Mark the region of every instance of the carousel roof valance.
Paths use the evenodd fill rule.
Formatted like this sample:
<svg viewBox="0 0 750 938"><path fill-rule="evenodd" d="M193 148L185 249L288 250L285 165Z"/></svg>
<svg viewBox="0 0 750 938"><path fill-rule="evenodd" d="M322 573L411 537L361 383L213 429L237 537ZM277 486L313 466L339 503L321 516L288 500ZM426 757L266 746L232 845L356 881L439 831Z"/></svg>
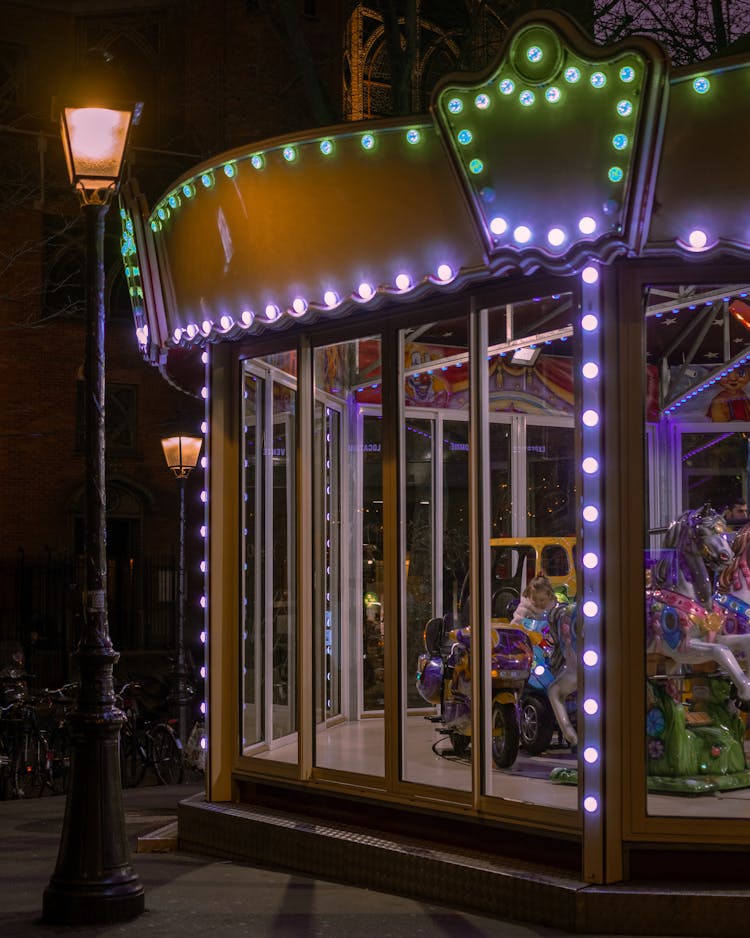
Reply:
<svg viewBox="0 0 750 938"><path fill-rule="evenodd" d="M593 258L605 263L618 255L744 253L750 251L750 227L737 207L746 188L743 155L745 101L750 97L750 62L738 59L715 61L669 77L666 57L655 43L638 38L605 48L594 45L560 14L538 13L517 22L494 66L481 74L453 76L436 88L429 117L352 123L232 150L202 165L172 185L150 213L133 181L122 191L123 253L141 348L150 360L159 361L167 351L284 327L293 321L356 314L358 309L420 298L519 272L573 272Z"/></svg>

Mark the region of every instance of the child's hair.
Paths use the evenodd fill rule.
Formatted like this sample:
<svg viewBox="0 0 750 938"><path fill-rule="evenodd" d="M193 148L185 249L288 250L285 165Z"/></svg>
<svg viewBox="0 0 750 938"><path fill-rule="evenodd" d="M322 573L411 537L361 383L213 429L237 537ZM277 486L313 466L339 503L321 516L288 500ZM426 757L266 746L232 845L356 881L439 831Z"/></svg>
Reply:
<svg viewBox="0 0 750 938"><path fill-rule="evenodd" d="M532 600L537 605L541 604L538 601L546 599L554 601L555 595L550 581L546 576L540 575L531 579L524 590L523 596Z"/></svg>

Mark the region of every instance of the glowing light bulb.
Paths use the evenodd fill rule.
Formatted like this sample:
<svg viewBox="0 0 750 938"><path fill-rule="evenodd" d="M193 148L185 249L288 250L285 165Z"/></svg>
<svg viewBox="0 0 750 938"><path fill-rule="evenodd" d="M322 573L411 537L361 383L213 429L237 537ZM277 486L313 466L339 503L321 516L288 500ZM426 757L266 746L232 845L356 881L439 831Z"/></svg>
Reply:
<svg viewBox="0 0 750 938"><path fill-rule="evenodd" d="M324 301L328 307L336 306L339 302L339 298L337 293L332 290L327 290L324 295Z"/></svg>
<svg viewBox="0 0 750 938"><path fill-rule="evenodd" d="M241 321L244 327L249 327L253 323L254 317L254 313L250 310L247 309L242 312L241 317Z"/></svg>
<svg viewBox="0 0 750 938"><path fill-rule="evenodd" d="M411 278L407 273L401 273L396 276L395 283L396 287L401 291L405 291L411 288L412 283Z"/></svg>
<svg viewBox="0 0 750 938"><path fill-rule="evenodd" d="M595 219L590 216L584 216L579 220L578 227L580 232L585 235L593 234L596 230L597 226Z"/></svg>
<svg viewBox="0 0 750 938"><path fill-rule="evenodd" d="M583 801L583 807L587 813L595 813L598 809L598 800L593 796L587 796Z"/></svg>
<svg viewBox="0 0 750 938"><path fill-rule="evenodd" d="M566 234L561 228L553 227L547 232L547 239L550 245L554 247L559 247L566 241Z"/></svg>
<svg viewBox="0 0 750 938"><path fill-rule="evenodd" d="M582 658L584 665L588 667L594 667L598 664L599 660L599 655L594 649L588 649L584 651Z"/></svg>
<svg viewBox="0 0 750 938"><path fill-rule="evenodd" d="M490 229L493 234L500 235L504 234L508 228L508 223L506 219L497 215L496 217L492 218L490 222Z"/></svg>
<svg viewBox="0 0 750 938"><path fill-rule="evenodd" d="M585 616L589 617L593 617L597 615L599 611L599 606L595 601L591 600L587 600L583 605L583 612Z"/></svg>
<svg viewBox="0 0 750 938"><path fill-rule="evenodd" d="M595 569L598 565L599 561L598 555L593 552L586 552L583 557L583 564L586 568L591 570Z"/></svg>
<svg viewBox="0 0 750 938"><path fill-rule="evenodd" d="M584 331L591 332L595 331L598 327L599 323L597 316L593 314L585 314L581 321L581 326Z"/></svg>
<svg viewBox="0 0 750 938"><path fill-rule="evenodd" d="M438 279L444 282L448 282L453 278L454 274L452 268L447 264L441 264L438 268L437 273Z"/></svg>
<svg viewBox="0 0 750 938"><path fill-rule="evenodd" d="M582 373L584 377L589 380L595 379L599 374L599 366L594 361L587 361L582 367Z"/></svg>
<svg viewBox="0 0 750 938"><path fill-rule="evenodd" d="M585 473L590 474L595 474L599 468L599 464L597 459L593 456L585 457L582 463L582 468Z"/></svg>
<svg viewBox="0 0 750 938"><path fill-rule="evenodd" d="M599 416L598 412L592 409L586 409L582 415L582 422L589 427L594 427L598 425L599 421Z"/></svg>
<svg viewBox="0 0 750 938"><path fill-rule="evenodd" d="M596 267L588 265L582 270L581 277L584 282L588 284L593 284L597 282L599 278L599 273Z"/></svg>
<svg viewBox="0 0 750 938"><path fill-rule="evenodd" d="M523 225L518 225L513 232L513 236L515 241L520 244L525 244L531 239L532 235L531 229L527 226Z"/></svg>
<svg viewBox="0 0 750 938"><path fill-rule="evenodd" d="M363 299L366 300L370 299L374 294L374 288L370 283L366 282L359 283L358 292L359 296Z"/></svg>
<svg viewBox="0 0 750 938"><path fill-rule="evenodd" d="M688 242L693 249L698 250L705 248L708 240L706 232L700 229L696 229L691 231L688 237Z"/></svg>
<svg viewBox="0 0 750 938"><path fill-rule="evenodd" d="M583 757L585 762L589 764L594 764L598 761L599 755L598 750L594 747L586 747L583 752Z"/></svg>
<svg viewBox="0 0 750 938"><path fill-rule="evenodd" d="M583 706L584 712L590 715L595 715L599 710L599 705L597 700L593 698L588 698L584 701Z"/></svg>
<svg viewBox="0 0 750 938"><path fill-rule="evenodd" d="M597 521L599 517L599 509L594 505L589 504L589 505L584 506L582 513L584 520L589 523L592 523Z"/></svg>

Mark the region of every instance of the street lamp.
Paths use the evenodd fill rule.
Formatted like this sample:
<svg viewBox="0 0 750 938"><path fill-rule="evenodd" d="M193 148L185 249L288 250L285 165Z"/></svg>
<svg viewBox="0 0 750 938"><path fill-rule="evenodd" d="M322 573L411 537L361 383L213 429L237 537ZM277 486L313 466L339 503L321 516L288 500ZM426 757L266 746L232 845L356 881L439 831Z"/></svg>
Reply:
<svg viewBox="0 0 750 938"><path fill-rule="evenodd" d="M144 890L131 865L124 820L119 757L119 737L124 715L116 706L112 670L119 657L110 640L107 613L105 469L105 397L104 220L119 181L130 129L139 116L140 106L114 106L94 97L61 107L61 132L70 181L81 200L86 230L86 334L84 367L86 448L85 459L85 572L81 634L75 655L80 669L80 688L77 704L69 719L73 743L70 782L56 868L43 896L43 920L67 925L116 922L134 918L144 911Z"/></svg>
<svg viewBox="0 0 750 938"><path fill-rule="evenodd" d="M179 434L162 438L161 443L167 465L174 473L179 485L179 541L177 597L176 659L175 663L176 693L175 697L178 714L178 734L184 748L188 737L188 706L190 697L187 691L187 668L184 643L185 603L186 592L185 583L185 482L190 472L196 466L202 445L202 438L184 434Z"/></svg>

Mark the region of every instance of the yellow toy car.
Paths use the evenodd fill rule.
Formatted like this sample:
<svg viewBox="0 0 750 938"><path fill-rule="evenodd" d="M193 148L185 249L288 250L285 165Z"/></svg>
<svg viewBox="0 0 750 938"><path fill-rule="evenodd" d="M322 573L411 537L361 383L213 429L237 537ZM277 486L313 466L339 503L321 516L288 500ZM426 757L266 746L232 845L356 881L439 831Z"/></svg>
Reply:
<svg viewBox="0 0 750 938"><path fill-rule="evenodd" d="M536 575L547 576L560 601L574 601L576 594L575 554L575 537L494 538L490 540L492 584L492 618L511 620L512 613L529 581Z"/></svg>

